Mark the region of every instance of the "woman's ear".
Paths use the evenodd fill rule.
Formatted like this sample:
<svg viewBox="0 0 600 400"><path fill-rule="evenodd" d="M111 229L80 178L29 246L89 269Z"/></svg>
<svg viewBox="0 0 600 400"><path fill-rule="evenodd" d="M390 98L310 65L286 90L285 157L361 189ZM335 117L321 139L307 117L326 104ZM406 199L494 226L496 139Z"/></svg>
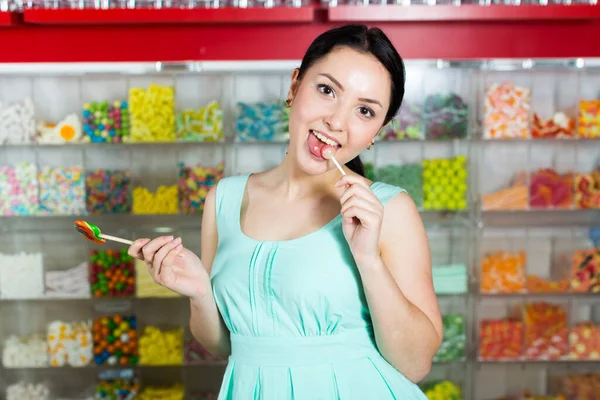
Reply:
<svg viewBox="0 0 600 400"><path fill-rule="evenodd" d="M300 83L298 79L299 74L299 70L297 67L292 73L292 78L290 86L287 97L287 103L291 104Z"/></svg>

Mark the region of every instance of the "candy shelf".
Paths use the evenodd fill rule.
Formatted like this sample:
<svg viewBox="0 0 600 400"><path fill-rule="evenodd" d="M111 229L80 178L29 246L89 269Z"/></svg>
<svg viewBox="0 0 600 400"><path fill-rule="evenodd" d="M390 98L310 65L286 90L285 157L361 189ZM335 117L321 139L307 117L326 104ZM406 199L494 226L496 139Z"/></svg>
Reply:
<svg viewBox="0 0 600 400"><path fill-rule="evenodd" d="M280 24L291 23L308 23L314 20L314 7L307 7L243 8L219 8L215 9L207 8L188 9L184 8L156 9L110 9L106 10L98 9L73 10L67 9L58 10L46 9L28 9L23 12L23 21L28 24L55 24L66 25L89 24L178 24L215 24L234 23L238 24L255 23L265 24L272 23Z"/></svg>
<svg viewBox="0 0 600 400"><path fill-rule="evenodd" d="M464 400L476 400L491 397L480 391L493 386L499 396L522 392L518 371L527 370L540 379L558 368L594 369L596 365L588 360L542 360L478 361L478 320L506 315L507 304L519 305L541 301L564 304L569 310L589 310L569 312L569 327L586 320L599 321L588 306L598 302L595 293L529 293L491 294L480 293L480 262L484 250L518 251L522 245L533 261L526 268L545 278L560 279L572 264L560 261L559 255L581 247L577 239L600 222L600 209L577 209L574 202L565 209L531 207L528 202L521 210L484 209L483 197L505 188L520 170L526 170L525 189L528 194L532 176L540 167L589 174L598 164L600 141L585 138L561 139L485 140L485 88L496 82L514 82L531 89L531 109L546 119L562 109L578 108L579 101L600 98L599 59L516 60L408 60L407 108L389 134L408 133L417 140L380 140L361 156L375 178L406 187L418 206L430 240L434 283L449 338L423 385L449 381L462 391ZM239 103L277 115L277 123L286 124L281 108L296 61L258 62L220 62L71 63L0 65L0 103L31 100L35 121L59 123L74 115L90 126L100 122L125 131L134 121L149 124L130 101L130 93L160 95L169 107L166 113L174 118L217 102L220 110L211 121L222 128L222 142L128 142L118 131L119 143L13 144L0 146L0 166L26 161L38 167L80 166L86 175L109 169L129 172L129 185L155 193L159 186L173 186L179 182L179 163L221 167L225 177L274 167L286 155L285 126L278 126L283 142L268 141L244 131L248 116ZM178 213L174 214L148 214L40 215L0 217L0 253L14 258L19 251L43 252L42 271L55 277L75 266L87 266L91 251L109 249L85 242L73 228L74 219L85 219L99 226L106 233L130 239L168 235L181 236L190 248L199 252L202 215L198 209L192 216ZM124 290L94 286L94 298L46 298L31 281L24 287L33 299L18 299L10 289L4 299L0 290L0 312L8 322L0 325L0 338L44 332L48 323L56 320L75 321L128 312L135 314L139 336L148 325L162 329L183 327L184 344L190 337L186 319L187 299L156 294L143 264L135 266L136 293L130 297L109 297ZM143 385L182 382L186 390L217 390L226 362L194 359L194 365L113 365L119 371L135 370ZM87 387L94 384L98 373L114 370L105 359L101 365L0 369L0 390L24 377L37 382L51 376L57 383L56 395L73 396L64 378L75 373ZM506 370L511 379L494 383L490 370ZM114 279L97 271L98 259L93 262L93 276L109 285ZM106 110L94 108L105 99L117 116L105 116ZM300 33L313 28L311 24L293 24ZM155 132L153 140L178 137ZM102 29L113 32L127 25L109 25ZM277 23L256 27L277 32ZM540 393L551 391L539 385L530 388ZM531 115L527 114L525 127L531 132ZM43 198L48 188L30 193ZM59 26L46 25L38 29L61 30ZM500 236L498 240L487 237L492 230ZM207 28L200 23L196 28L204 33ZM185 32L191 26L183 24L178 28ZM33 318L24 321L19 315L29 315ZM489 303L499 304L489 311ZM153 26L160 30L171 25ZM438 204L430 200L445 199Z"/></svg>

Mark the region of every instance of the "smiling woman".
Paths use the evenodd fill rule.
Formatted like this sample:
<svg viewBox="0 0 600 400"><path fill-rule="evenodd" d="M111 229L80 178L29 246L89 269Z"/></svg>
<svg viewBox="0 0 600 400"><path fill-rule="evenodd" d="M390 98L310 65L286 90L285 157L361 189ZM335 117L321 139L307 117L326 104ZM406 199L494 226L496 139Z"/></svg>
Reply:
<svg viewBox="0 0 600 400"><path fill-rule="evenodd" d="M208 194L203 213L201 259L184 247L179 238L138 239L130 248L130 254L146 261L156 282L191 299L190 327L196 339L213 354L230 359L219 394L219 400L270 400L427 399L415 383L427 375L442 338L442 324L432 281L429 248L423 224L415 205L402 188L364 179L359 155L399 109L404 93L404 69L402 60L382 31L352 24L326 32L314 40L300 66L293 73L287 103L290 108L290 141L287 155L279 166L267 171L222 179ZM341 175L329 155L346 164Z"/></svg>

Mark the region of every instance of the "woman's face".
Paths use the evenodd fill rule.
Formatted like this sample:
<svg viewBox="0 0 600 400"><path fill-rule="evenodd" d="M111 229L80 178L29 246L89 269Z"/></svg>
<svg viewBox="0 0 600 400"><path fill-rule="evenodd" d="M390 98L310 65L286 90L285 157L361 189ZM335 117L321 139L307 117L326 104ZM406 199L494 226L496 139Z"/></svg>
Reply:
<svg viewBox="0 0 600 400"><path fill-rule="evenodd" d="M300 82L296 81L297 71L294 72L289 96L292 100L289 120L290 134L289 156L297 162L301 169L310 174L322 174L335 166L323 158L321 152L326 143L336 149L336 158L340 164L346 163L362 152L375 137L382 127L390 103L391 81L388 71L373 55L360 53L345 46L332 51L309 68Z"/></svg>

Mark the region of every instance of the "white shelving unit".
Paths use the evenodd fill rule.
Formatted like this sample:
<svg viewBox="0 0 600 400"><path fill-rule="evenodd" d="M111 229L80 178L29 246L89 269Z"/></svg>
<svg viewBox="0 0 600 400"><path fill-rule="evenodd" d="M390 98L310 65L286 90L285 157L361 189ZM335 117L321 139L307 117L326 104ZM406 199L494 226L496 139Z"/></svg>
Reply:
<svg viewBox="0 0 600 400"><path fill-rule="evenodd" d="M582 64L557 60L536 68L535 62L497 60L460 62L407 61L407 102L420 102L429 94L456 92L469 106L468 137L462 139L377 142L372 150L363 152L363 160L378 168L440 157L467 156L469 183L467 209L457 212L422 211L422 216L428 230L434 265L465 263L468 271L468 293L438 296L443 313L465 313L467 339L465 360L436 363L426 381L447 379L461 385L465 399L484 400L519 394L527 388L541 395L549 392L553 374L580 369L600 372L599 363L583 361L478 361L478 322L484 318L500 316L507 305L536 299L563 302L568 306L570 322L590 318L600 324L597 295L555 294L484 295L479 293L480 261L487 248L528 251L529 270L550 276L550 258L560 241L570 250L589 245L586 230L600 223L600 210L552 210L482 211L480 196L508 186L510 178L522 168L530 172L539 167L552 167L562 170L589 171L600 164L600 140L482 140L483 90L488 82L515 81L532 88L532 108L547 113L577 105L580 98L600 98L600 71L593 67L579 68ZM135 182L154 190L158 185L177 183L177 161L214 166L223 160L226 176L266 169L278 164L285 152L286 143L237 143L234 139L235 104L239 101L252 102L285 100L292 70L298 62L224 63L192 63L0 65L0 102L33 98L37 119L57 122L70 113L80 114L83 103L95 100L125 100L130 87L147 87L151 82L175 87L177 110L201 107L217 99L223 108L225 140L221 143L159 143L40 145L0 145L0 165L23 160L55 165L78 164L86 170L117 165L132 172ZM188 304L184 299L47 299L13 300L0 298L0 341L13 334L45 333L46 325L57 318L66 321L93 318L109 310L136 314L139 333L147 324L169 327L187 326ZM49 269L65 269L86 261L90 250L99 247L81 239L72 227L75 216L0 217L0 253L13 253L23 250L43 251ZM104 232L128 238L169 233L180 235L190 249L200 250L201 215L92 215L81 218L99 225ZM7 386L20 380L50 382L54 398L81 398L93 390L98 372L109 367L92 365L81 368L0 368L0 400ZM133 366L143 385L182 382L188 394L195 390L218 390L225 364L208 362L193 366ZM0 280L3 270L11 267L0 264ZM588 65L600 65L596 60L589 60Z"/></svg>

